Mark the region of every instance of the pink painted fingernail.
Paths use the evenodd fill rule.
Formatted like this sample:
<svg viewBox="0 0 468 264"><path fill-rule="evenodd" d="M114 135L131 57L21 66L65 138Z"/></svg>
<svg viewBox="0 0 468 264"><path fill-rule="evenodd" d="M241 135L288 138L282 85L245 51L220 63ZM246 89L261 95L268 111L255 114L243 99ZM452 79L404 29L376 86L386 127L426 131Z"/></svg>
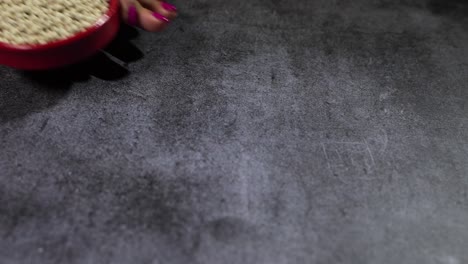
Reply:
<svg viewBox="0 0 468 264"><path fill-rule="evenodd" d="M177 8L173 5L166 2L162 2L162 6L165 10L173 12L176 12L177 10Z"/></svg>
<svg viewBox="0 0 468 264"><path fill-rule="evenodd" d="M128 24L132 25L133 26L137 25L138 21L138 15L137 10L135 6L130 6L128 9L128 16L127 20Z"/></svg>
<svg viewBox="0 0 468 264"><path fill-rule="evenodd" d="M167 23L171 21L170 20L164 16L156 12L154 14L153 12L153 16L157 19L161 20Z"/></svg>

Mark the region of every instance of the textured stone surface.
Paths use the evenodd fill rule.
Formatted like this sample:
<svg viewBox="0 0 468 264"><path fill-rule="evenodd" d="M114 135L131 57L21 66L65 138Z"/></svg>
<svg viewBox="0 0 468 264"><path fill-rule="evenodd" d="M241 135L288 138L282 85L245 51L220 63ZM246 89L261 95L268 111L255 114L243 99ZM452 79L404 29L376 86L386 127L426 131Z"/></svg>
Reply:
<svg viewBox="0 0 468 264"><path fill-rule="evenodd" d="M214 1L176 1L183 13L164 34L147 34L126 29L108 51L85 63L65 70L39 74L24 73L1 67L0 75L0 264L65 263L240 264L326 263L455 264L468 263L468 4L462 0L380 0Z"/></svg>

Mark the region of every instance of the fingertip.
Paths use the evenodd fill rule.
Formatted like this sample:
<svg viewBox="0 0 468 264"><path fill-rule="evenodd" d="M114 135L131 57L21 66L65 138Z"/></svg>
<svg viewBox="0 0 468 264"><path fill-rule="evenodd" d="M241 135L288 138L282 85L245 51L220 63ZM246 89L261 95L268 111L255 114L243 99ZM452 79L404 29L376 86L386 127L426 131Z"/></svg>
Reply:
<svg viewBox="0 0 468 264"><path fill-rule="evenodd" d="M127 17L127 23L132 26L136 26L138 22L138 13L136 7L133 5L132 5L128 8Z"/></svg>
<svg viewBox="0 0 468 264"><path fill-rule="evenodd" d="M177 8L173 5L164 1L156 0L140 0L142 4L142 5L151 10L158 13L171 20L177 17Z"/></svg>
<svg viewBox="0 0 468 264"><path fill-rule="evenodd" d="M140 16L140 26L144 29L150 32L159 32L165 29L169 21L170 20L160 14L151 11L147 9L141 11Z"/></svg>

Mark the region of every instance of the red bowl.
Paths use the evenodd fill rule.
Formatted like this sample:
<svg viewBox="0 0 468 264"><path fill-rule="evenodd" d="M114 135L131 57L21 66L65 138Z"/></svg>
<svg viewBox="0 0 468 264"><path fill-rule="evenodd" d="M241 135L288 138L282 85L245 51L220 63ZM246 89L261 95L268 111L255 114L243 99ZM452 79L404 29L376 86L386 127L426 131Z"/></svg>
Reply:
<svg viewBox="0 0 468 264"><path fill-rule="evenodd" d="M87 58L96 53L112 41L118 32L120 24L119 7L119 0L109 0L109 9L105 15L90 28L69 38L39 45L13 45L0 42L0 64L23 70L44 70L57 68L75 63Z"/></svg>

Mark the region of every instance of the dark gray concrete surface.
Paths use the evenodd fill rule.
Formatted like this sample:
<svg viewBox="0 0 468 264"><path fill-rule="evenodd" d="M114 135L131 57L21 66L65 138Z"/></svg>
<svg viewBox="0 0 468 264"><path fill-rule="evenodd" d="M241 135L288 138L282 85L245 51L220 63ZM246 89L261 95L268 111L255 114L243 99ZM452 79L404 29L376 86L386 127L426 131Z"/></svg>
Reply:
<svg viewBox="0 0 468 264"><path fill-rule="evenodd" d="M378 0L214 1L194 0L176 2L183 13L164 34L150 34L124 29L118 40L104 53L82 64L63 70L38 74L0 68L0 264L78 263L225 264L341 263L372 264L464 264L468 261L468 2L463 0Z"/></svg>

